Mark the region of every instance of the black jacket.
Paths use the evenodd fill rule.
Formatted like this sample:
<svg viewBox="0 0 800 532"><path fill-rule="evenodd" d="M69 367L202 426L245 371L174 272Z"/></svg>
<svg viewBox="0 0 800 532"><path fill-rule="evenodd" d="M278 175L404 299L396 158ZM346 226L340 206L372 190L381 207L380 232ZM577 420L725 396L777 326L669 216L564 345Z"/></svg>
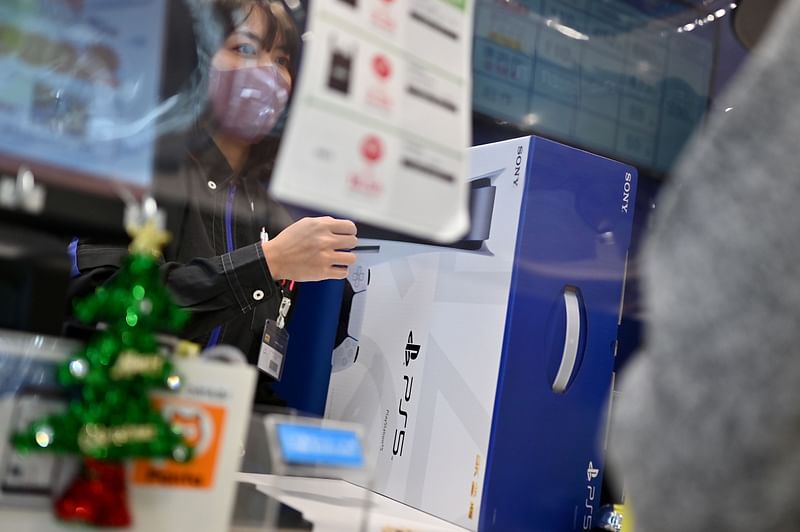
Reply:
<svg viewBox="0 0 800 532"><path fill-rule="evenodd" d="M188 151L185 160L175 172L158 176L155 183L156 199L167 214L167 226L173 237L164 252L163 277L177 304L191 312L191 317L181 336L207 346L225 343L239 347L252 364L256 363L265 319L276 317L281 295L279 287L272 278L260 245L260 232L263 226L272 237L292 222L289 212L267 195L265 177L268 172L262 167L251 168L236 175L212 140L207 137L200 146ZM127 242L111 243L80 239L74 249L77 270L70 289L70 297L86 295L113 276L127 252Z"/></svg>

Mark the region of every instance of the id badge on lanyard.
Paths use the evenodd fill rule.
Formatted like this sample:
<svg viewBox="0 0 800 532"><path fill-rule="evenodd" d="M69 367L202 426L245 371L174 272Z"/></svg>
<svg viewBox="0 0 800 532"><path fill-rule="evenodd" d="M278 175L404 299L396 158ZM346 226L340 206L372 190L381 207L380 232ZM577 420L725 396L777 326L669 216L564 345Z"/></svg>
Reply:
<svg viewBox="0 0 800 532"><path fill-rule="evenodd" d="M282 296L277 319L275 320L267 319L263 330L257 366L262 371L279 381L283 373L284 363L288 347L289 335L285 328L285 323L291 304L291 294L294 287L294 281L281 281L280 288ZM262 228L261 237L262 242L267 241L268 237L266 232Z"/></svg>

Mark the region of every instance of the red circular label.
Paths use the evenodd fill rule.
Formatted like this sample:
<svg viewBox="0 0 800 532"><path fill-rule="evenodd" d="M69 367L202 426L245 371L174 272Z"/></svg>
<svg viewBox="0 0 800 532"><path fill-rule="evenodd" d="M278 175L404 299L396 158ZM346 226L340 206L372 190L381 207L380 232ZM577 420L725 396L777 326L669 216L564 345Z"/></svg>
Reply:
<svg viewBox="0 0 800 532"><path fill-rule="evenodd" d="M366 137L362 143L361 149L363 157L368 161L374 163L381 159L383 149L381 140L377 136L371 135Z"/></svg>
<svg viewBox="0 0 800 532"><path fill-rule="evenodd" d="M376 73L380 78L384 79L388 78L391 74L391 66L388 59L382 55L376 55L373 59L372 64L373 68Z"/></svg>

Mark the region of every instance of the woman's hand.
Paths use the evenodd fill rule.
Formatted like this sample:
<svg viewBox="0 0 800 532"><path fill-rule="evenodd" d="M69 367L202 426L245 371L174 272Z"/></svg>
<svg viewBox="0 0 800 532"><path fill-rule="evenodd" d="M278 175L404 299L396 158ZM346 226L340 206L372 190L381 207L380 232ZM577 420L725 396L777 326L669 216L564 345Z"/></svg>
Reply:
<svg viewBox="0 0 800 532"><path fill-rule="evenodd" d="M272 277L276 280L315 281L327 279L344 279L347 275L347 267L356 261L355 253L348 251L357 245L356 226L352 221L336 219L329 217L303 218L285 229L274 238L261 245Z"/></svg>

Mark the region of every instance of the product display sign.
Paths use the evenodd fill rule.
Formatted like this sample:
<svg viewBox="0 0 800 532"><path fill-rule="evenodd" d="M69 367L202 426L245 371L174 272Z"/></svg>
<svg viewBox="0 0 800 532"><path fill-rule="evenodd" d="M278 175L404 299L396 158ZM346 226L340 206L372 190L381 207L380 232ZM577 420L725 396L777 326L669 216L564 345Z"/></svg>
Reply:
<svg viewBox="0 0 800 532"><path fill-rule="evenodd" d="M590 529L597 510L604 458L602 444L613 371L614 349L623 293L637 177L633 167L544 139L527 137L470 149L469 189L472 229L468 238L450 247L384 240L364 240L346 285L343 317L334 351L325 417L364 425L367 453L374 461L374 490L471 530L502 531L531 529L568 531Z"/></svg>
<svg viewBox="0 0 800 532"><path fill-rule="evenodd" d="M295 88L294 103L272 181L272 193L279 199L437 241L451 241L459 238L468 230L467 185L461 177L466 173L467 149L470 143L470 64L473 4L471 0L332 0L311 3L299 86Z"/></svg>

